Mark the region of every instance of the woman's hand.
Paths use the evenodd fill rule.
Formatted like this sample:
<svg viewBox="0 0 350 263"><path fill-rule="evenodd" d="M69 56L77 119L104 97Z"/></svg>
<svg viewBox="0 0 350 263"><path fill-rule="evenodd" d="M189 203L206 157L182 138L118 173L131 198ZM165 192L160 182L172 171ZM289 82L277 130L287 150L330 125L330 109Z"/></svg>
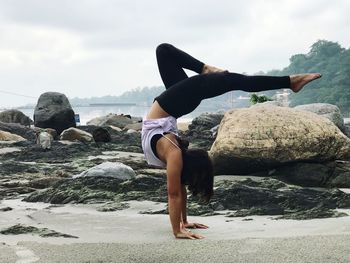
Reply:
<svg viewBox="0 0 350 263"><path fill-rule="evenodd" d="M197 234L193 233L182 228L181 228L180 232L176 233L175 236L176 238L183 239L200 239L204 238L204 236Z"/></svg>
<svg viewBox="0 0 350 263"><path fill-rule="evenodd" d="M197 223L191 223L185 222L187 223L181 223L181 227L183 228L198 229L205 229L209 228L209 227L203 224Z"/></svg>

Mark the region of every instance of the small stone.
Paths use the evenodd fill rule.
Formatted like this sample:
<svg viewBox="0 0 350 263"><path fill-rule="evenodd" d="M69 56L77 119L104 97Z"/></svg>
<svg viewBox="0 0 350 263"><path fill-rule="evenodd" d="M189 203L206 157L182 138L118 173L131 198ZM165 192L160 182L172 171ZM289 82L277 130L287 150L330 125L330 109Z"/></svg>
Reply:
<svg viewBox="0 0 350 263"><path fill-rule="evenodd" d="M0 208L1 213L2 212L5 212L13 210L13 208L9 207L3 207L5 208Z"/></svg>

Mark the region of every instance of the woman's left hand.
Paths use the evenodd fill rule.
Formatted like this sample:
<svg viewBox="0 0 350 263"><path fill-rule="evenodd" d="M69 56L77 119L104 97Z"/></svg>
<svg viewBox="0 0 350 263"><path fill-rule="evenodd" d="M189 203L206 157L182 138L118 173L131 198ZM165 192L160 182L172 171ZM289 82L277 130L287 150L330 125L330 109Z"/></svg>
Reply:
<svg viewBox="0 0 350 263"><path fill-rule="evenodd" d="M190 223L186 222L188 223L183 223L182 226L183 228L196 229L205 229L209 228L209 227L203 224L197 223Z"/></svg>

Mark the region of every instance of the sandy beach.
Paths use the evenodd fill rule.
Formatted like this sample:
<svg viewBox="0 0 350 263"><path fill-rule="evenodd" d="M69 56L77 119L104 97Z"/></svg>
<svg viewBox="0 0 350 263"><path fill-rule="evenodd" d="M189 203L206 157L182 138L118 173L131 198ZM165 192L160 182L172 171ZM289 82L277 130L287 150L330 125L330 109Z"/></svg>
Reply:
<svg viewBox="0 0 350 263"><path fill-rule="evenodd" d="M45 238L30 234L12 235L0 235L0 262L158 262L212 262L216 259L220 262L350 262L350 221L348 217L306 220L273 220L273 216L251 216L243 218L229 218L222 216L198 217L190 217L191 221L201 222L210 226L208 230L192 230L205 235L205 239L199 240L176 240L172 235L168 215L140 215L139 211L162 208L164 204L155 203L147 201L141 202L129 202L130 208L125 210L112 212L96 212L96 205L53 205L42 203L28 203L16 200L2 200L1 207L13 207L12 211L2 213L0 219L0 229L19 223L40 228L46 228L78 237L74 238L50 237ZM343 209L340 211L349 213L350 209Z"/></svg>

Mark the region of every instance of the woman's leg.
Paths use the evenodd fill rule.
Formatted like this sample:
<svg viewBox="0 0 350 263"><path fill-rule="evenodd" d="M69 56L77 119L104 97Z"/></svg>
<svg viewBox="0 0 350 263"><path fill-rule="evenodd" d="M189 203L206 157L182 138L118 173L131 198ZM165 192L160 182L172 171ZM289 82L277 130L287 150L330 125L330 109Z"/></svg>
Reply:
<svg viewBox="0 0 350 263"><path fill-rule="evenodd" d="M170 115L178 118L193 111L200 103L204 99L210 98L221 95L227 92L235 90L240 90L248 92L258 92L262 91L286 88L291 88L289 76L278 77L272 76L248 76L236 73L222 72L221 73L217 73L198 75L185 79L177 83L157 97L156 99L161 107Z"/></svg>
<svg viewBox="0 0 350 263"><path fill-rule="evenodd" d="M188 54L177 48L172 45L164 43L159 45L156 50L157 61L160 74L166 89L183 80L189 78L184 71L183 68L191 70L197 72L198 74L202 73L204 63L194 58Z"/></svg>

